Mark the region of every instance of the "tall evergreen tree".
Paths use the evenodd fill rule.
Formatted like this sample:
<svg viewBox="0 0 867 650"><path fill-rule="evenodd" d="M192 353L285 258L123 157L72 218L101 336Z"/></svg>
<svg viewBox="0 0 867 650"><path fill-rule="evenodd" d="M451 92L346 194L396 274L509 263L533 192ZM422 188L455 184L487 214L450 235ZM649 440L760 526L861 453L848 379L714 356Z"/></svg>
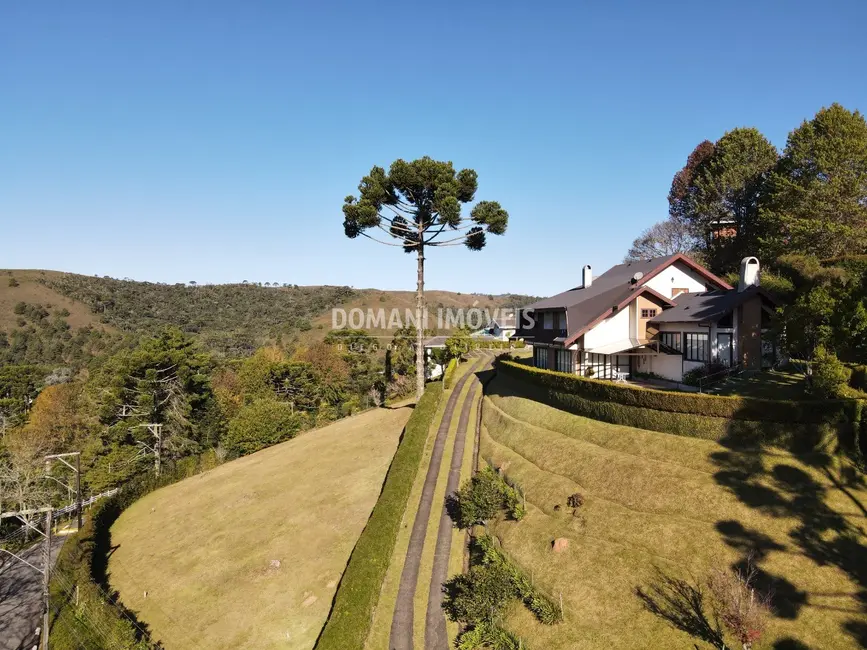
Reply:
<svg viewBox="0 0 867 650"><path fill-rule="evenodd" d="M669 197L671 215L689 223L697 239L703 241L707 262L714 271L723 272L730 270L743 255L754 252L758 234L758 208L768 174L777 162L778 154L772 144L755 128L737 128L725 133L714 145L704 141L692 153L685 167L675 177Z"/></svg>
<svg viewBox="0 0 867 650"><path fill-rule="evenodd" d="M416 366L417 397L421 397L424 387L423 315L424 311L424 262L426 249L431 247L464 245L471 250L482 250L486 244L486 233L503 235L508 225L508 213L495 201L481 201L464 217L461 212L462 205L473 201L477 188L477 173L470 168L456 172L451 162L442 162L424 157L411 162L400 160L394 162L387 173L383 167L374 167L359 185L360 197L347 196L343 207L345 235L353 240L360 235L382 243L403 248L406 253L415 253L417 257L416 323L417 327ZM383 241L372 236L366 231L377 228L397 242Z"/></svg>
<svg viewBox="0 0 867 650"><path fill-rule="evenodd" d="M836 103L820 110L812 120L804 122L790 134L782 158L770 178L768 195L761 212L763 231L762 242L765 254L775 257L783 253L804 253L826 258L848 253L864 253L867 249L867 123L859 111L852 112Z"/></svg>

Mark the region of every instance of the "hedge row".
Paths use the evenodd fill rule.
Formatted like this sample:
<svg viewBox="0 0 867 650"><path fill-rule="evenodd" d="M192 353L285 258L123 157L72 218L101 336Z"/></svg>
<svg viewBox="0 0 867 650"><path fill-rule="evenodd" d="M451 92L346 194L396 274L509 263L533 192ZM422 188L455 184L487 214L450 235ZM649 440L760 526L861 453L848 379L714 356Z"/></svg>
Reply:
<svg viewBox="0 0 867 650"><path fill-rule="evenodd" d="M49 641L53 650L100 650L111 647L120 647L135 650L156 650L161 646L151 642L147 635L147 626L136 619L134 613L126 609L108 583L107 567L111 546L110 528L123 511L132 503L149 492L214 467L219 463L211 450L201 456L184 459L170 468L158 479L151 475L129 483L117 494L97 503L79 532L65 542L58 556L50 586L52 621Z"/></svg>
<svg viewBox="0 0 867 650"><path fill-rule="evenodd" d="M333 601L331 613L315 646L316 650L359 650L363 648L372 623L372 617L391 558L402 518L405 512L410 492L421 462L427 437L443 393L443 385L440 381L429 384L409 420L385 480L381 494L353 551Z"/></svg>
<svg viewBox="0 0 867 650"><path fill-rule="evenodd" d="M458 358L453 358L449 360L443 376L443 388L448 389L452 388L458 365Z"/></svg>
<svg viewBox="0 0 867 650"><path fill-rule="evenodd" d="M541 369L501 358L497 360L498 370L554 391L573 395L589 400L615 403L621 405L669 412L728 419L790 423L832 423L851 419L852 400L776 400L748 397L722 396L648 389Z"/></svg>

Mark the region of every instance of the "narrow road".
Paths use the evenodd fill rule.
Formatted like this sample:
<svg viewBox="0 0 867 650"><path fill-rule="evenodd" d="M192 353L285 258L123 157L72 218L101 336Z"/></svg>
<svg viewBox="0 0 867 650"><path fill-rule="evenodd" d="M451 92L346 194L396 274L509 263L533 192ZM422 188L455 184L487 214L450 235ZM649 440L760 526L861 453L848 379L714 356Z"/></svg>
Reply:
<svg viewBox="0 0 867 650"><path fill-rule="evenodd" d="M42 596L42 573L3 552L0 555L0 650L29 650L38 644L36 629L41 626L43 609ZM21 557L41 570L43 566L42 552L44 541L17 554ZM54 536L52 540L51 561L53 566L65 538L61 536Z"/></svg>
<svg viewBox="0 0 867 650"><path fill-rule="evenodd" d="M425 638L425 650L449 650L449 645L445 616L442 606L442 586L447 580L454 525L443 502L436 542L431 581L426 613ZM461 471L466 445L466 437L471 407L476 400L475 387L480 384L477 376L473 374L469 391L463 403L458 424L451 463L446 486L446 496L452 495L460 486ZM488 359L485 368L491 363ZM474 435L471 444L476 440Z"/></svg>
<svg viewBox="0 0 867 650"><path fill-rule="evenodd" d="M413 650L414 599L417 585L425 538L433 504L434 493L445 447L455 407L464 386L470 377L475 377L475 373L484 362L484 358L475 363L453 388L445 409L436 436L416 515L411 533L404 566L401 575L396 603L392 621L389 646L391 650Z"/></svg>

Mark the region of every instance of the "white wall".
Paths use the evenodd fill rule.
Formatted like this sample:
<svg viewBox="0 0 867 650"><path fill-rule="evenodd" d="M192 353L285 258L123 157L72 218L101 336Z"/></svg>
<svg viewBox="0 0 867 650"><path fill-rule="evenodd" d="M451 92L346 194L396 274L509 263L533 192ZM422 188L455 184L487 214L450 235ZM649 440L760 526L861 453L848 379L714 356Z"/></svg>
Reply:
<svg viewBox="0 0 867 650"><path fill-rule="evenodd" d="M625 340L630 338L630 309L624 308L612 316L604 320L584 334L584 349L589 350L600 346L619 341Z"/></svg>
<svg viewBox="0 0 867 650"><path fill-rule="evenodd" d="M669 266L644 284L667 298L672 298L672 288L688 288L690 293L704 292L706 281L700 274L681 262L677 262Z"/></svg>
<svg viewBox="0 0 867 650"><path fill-rule="evenodd" d="M670 380L679 382L682 378L682 356L678 355L659 354L659 355L650 357L650 371Z"/></svg>

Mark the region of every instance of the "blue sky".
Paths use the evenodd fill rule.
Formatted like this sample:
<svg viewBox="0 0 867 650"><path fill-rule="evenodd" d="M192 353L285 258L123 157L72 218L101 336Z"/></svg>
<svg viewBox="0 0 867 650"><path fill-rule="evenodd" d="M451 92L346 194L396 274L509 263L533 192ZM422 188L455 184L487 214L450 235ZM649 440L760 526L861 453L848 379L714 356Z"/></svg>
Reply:
<svg viewBox="0 0 867 650"><path fill-rule="evenodd" d="M600 270L620 261L634 236L667 214L666 196L672 177L696 144L738 126L756 126L781 149L790 130L834 100L851 109L867 110L867 4L860 0L815 2L654 3L645 1L616 3L428 2L7 2L0 4L0 267L53 269L156 281L268 281L405 289L414 288L415 260L396 249L343 237L341 203L371 166L429 155L479 172L479 199L499 200L511 214L508 232L478 254L459 247L430 251L427 287L468 292L551 294L576 283L584 262Z"/></svg>

